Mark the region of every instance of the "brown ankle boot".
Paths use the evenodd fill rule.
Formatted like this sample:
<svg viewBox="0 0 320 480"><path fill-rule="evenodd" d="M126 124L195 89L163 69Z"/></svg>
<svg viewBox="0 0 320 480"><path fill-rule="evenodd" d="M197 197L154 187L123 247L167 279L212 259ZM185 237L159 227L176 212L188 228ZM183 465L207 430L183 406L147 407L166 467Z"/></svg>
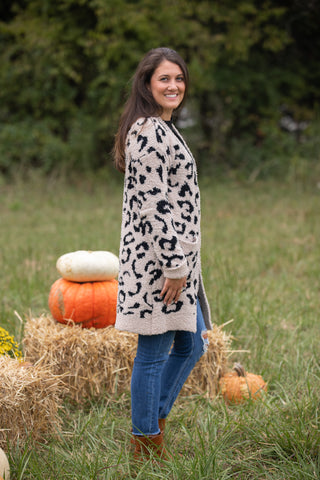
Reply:
<svg viewBox="0 0 320 480"><path fill-rule="evenodd" d="M144 459L142 458L150 457L150 453L152 452L160 459L165 461L170 459L170 455L166 452L163 440L163 434L161 431L159 434L150 436L141 436L133 435L133 438L135 446L134 455L134 459L138 461Z"/></svg>
<svg viewBox="0 0 320 480"><path fill-rule="evenodd" d="M163 419L159 418L158 421L159 428L160 430L164 437L164 433L166 420L164 417ZM131 436L130 443L134 444L135 442L133 436L132 438ZM1 480L1 477L0 479Z"/></svg>

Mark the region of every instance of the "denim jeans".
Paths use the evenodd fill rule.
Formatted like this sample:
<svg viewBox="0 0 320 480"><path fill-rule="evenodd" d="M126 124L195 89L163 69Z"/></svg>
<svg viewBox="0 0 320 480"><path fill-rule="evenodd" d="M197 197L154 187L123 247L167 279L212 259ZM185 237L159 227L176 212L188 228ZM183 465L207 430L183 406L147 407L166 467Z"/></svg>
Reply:
<svg viewBox="0 0 320 480"><path fill-rule="evenodd" d="M196 333L185 331L170 331L157 335L139 335L137 350L132 373L131 386L132 430L133 434L151 436L159 433L158 419L167 417L182 387L194 366L208 348L208 342L207 333L200 305L198 300L197 305L197 329Z"/></svg>

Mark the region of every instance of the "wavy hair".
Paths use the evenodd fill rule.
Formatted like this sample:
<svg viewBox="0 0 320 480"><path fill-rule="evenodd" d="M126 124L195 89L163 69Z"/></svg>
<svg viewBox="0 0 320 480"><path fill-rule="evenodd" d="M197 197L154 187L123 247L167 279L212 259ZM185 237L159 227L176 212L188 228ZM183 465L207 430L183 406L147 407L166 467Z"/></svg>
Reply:
<svg viewBox="0 0 320 480"><path fill-rule="evenodd" d="M116 168L121 172L125 172L125 143L127 134L131 126L137 119L142 117L159 116L162 112L162 108L154 99L149 87L152 75L162 61L167 60L178 65L183 73L185 85L185 91L184 100L188 89L189 77L188 70L185 62L176 51L169 48L161 47L149 51L140 62L133 77L131 92L128 99L125 104L123 112L120 118L118 130L116 134L113 152L114 160Z"/></svg>

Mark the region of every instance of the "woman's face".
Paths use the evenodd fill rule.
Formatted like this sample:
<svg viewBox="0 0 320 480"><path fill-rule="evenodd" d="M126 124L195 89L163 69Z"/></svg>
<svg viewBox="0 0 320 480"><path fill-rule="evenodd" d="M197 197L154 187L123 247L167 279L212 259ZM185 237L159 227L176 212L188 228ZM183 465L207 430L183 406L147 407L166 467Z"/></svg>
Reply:
<svg viewBox="0 0 320 480"><path fill-rule="evenodd" d="M181 69L178 65L167 60L164 60L155 70L150 81L150 86L151 92L155 100L163 109L161 117L165 120L170 120L172 115L173 110L177 108L183 100L185 91L185 81L183 73Z"/></svg>

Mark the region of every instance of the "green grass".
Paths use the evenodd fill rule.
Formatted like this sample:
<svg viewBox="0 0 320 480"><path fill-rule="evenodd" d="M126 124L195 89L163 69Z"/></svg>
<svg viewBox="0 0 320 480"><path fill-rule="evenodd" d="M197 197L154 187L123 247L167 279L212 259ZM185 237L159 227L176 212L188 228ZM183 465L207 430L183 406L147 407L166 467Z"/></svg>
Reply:
<svg viewBox="0 0 320 480"><path fill-rule="evenodd" d="M261 374L270 385L266 401L229 407L219 398L210 401L200 396L179 398L168 420L167 440L172 452L180 452L170 464L159 469L148 462L139 470L130 462L130 393L114 397L106 397L82 408L64 404L62 434L35 448L11 448L9 454L13 480L99 479L211 479L293 480L320 479L320 414L319 403L320 381L319 317L320 309L319 241L320 235L320 190L272 182L248 185L231 182L220 184L202 180L202 253L203 273L215 323L222 324L231 321L225 328L234 338L232 346L235 352L229 362L241 361L248 371ZM118 253L122 192L121 185L107 178L98 180L90 177L69 185L57 179L45 180L35 177L25 182L17 180L13 184L0 183L0 255L1 267L0 288L1 294L0 325L8 329L20 341L23 335L23 323L30 311L35 315L48 311L47 303L50 286L59 277L54 264L61 254L78 249L104 249Z"/></svg>

